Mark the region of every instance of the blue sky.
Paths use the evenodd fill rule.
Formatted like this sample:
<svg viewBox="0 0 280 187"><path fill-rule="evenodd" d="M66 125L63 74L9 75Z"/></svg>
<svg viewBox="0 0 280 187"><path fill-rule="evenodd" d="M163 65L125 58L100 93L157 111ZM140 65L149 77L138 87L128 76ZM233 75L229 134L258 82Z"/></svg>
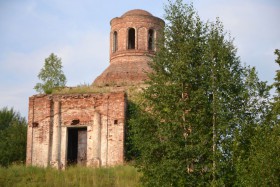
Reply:
<svg viewBox="0 0 280 187"><path fill-rule="evenodd" d="M99 1L95 0L12 0L6 1L0 0L0 108L5 106L12 107L26 117L28 112L28 97L37 93L32 89L38 81L37 75L44 64L44 60L52 52L62 58L63 70L67 78L67 86L73 86L85 83L89 84L109 65L109 42L110 20L123 14L127 11L133 9L142 9L148 11L154 15L163 18L164 12L164 4L167 4L168 0L122 0L118 1L106 0ZM277 67L275 63L274 49L280 48L280 0L193 0L194 7L203 20L215 21L216 16L220 18L226 28L235 39L235 44L242 62L248 65L255 66L259 74L260 79L272 83Z"/></svg>

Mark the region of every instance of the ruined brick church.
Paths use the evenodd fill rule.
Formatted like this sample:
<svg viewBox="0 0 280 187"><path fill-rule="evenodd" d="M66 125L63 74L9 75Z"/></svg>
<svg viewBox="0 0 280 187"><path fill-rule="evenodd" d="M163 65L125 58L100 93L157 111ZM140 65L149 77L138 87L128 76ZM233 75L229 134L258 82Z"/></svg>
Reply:
<svg viewBox="0 0 280 187"><path fill-rule="evenodd" d="M136 87L142 85L147 78L146 72L150 71L148 64L156 50L155 42L159 37L160 30L164 28L164 21L143 10L136 9L127 12L120 17L113 18L110 23L111 25L110 40L110 63L103 73L94 80L91 86L100 88L113 87L109 92L71 94L43 94L31 96L29 100L27 149L26 164L45 167L49 166L62 169L72 164L78 164L95 167L119 165L124 163L124 139L127 99L126 91L132 86Z"/></svg>

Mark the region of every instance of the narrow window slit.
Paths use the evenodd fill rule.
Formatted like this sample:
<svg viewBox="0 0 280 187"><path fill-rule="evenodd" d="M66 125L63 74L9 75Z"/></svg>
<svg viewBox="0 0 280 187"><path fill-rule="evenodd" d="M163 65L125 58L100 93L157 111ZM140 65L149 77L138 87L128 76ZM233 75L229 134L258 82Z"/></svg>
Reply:
<svg viewBox="0 0 280 187"><path fill-rule="evenodd" d="M154 30L150 29L149 28L148 35L148 50L154 50Z"/></svg>
<svg viewBox="0 0 280 187"><path fill-rule="evenodd" d="M113 35L113 52L116 52L118 49L118 33L115 31Z"/></svg>
<svg viewBox="0 0 280 187"><path fill-rule="evenodd" d="M134 28L130 28L128 32L128 49L135 49L135 29Z"/></svg>

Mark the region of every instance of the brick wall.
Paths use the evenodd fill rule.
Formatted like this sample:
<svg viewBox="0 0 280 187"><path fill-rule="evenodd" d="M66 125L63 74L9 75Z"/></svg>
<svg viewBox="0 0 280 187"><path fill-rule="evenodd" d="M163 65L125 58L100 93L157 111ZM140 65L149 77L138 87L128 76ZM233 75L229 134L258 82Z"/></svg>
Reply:
<svg viewBox="0 0 280 187"><path fill-rule="evenodd" d="M156 48L153 50L148 50L148 33L149 29L154 30L154 42L156 42L160 36L160 32L164 26L164 21L143 10L139 10L135 10L129 11L120 17L117 17L111 20L110 45L110 65L101 75L97 77L93 83L94 86L103 86L116 85L120 86L125 85L133 85L141 83L148 78L145 72L149 72L150 70L148 63L155 54ZM135 49L128 49L128 31L131 27L135 29ZM114 41L114 34L116 32L118 33L117 38L117 51L113 51Z"/></svg>
<svg viewBox="0 0 280 187"><path fill-rule="evenodd" d="M67 164L67 128L87 127L87 166L101 166L122 164L124 160L124 129L125 121L126 97L124 92L116 92L118 93L94 94L82 94L60 95L36 95L29 98L28 136L27 145L27 165L52 166L58 168L64 168ZM73 124L73 120L77 122L77 124Z"/></svg>
<svg viewBox="0 0 280 187"><path fill-rule="evenodd" d="M54 95L36 95L29 98L28 136L27 139L27 157L26 162L28 165L47 166L52 166L58 168L65 168L67 164L68 129L72 128L86 128L87 132L87 145L86 149L87 153L86 165L91 166L108 166L122 164L124 161L124 134L126 103L126 94L122 91L113 93ZM134 85L138 87L147 79L146 72L151 71L148 64L157 49L152 50L148 50L148 35L149 29L153 29L155 43L160 36L160 32L164 25L164 21L143 10L131 10L121 16L111 20L110 47L110 65L102 74L95 79L92 85L101 87L108 86L116 86L115 90L125 90ZM128 49L128 31L131 27L135 29L135 49ZM117 50L113 52L113 46L114 32L117 32L118 39L117 46Z"/></svg>

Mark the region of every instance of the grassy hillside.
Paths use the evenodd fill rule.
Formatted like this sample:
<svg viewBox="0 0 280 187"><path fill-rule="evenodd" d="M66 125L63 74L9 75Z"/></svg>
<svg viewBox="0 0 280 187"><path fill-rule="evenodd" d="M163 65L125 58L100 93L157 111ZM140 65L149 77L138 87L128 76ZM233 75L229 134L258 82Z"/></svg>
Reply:
<svg viewBox="0 0 280 187"><path fill-rule="evenodd" d="M0 168L0 187L9 186L18 186L22 187L26 186L30 187L35 186L45 187L43 186L52 187L61 187L59 186L68 187L74 186L91 187L135 187L140 186L139 179L141 174L132 166L121 166L109 168L97 168L75 167L71 167L63 171L59 171L55 169L49 168L28 167L21 165L14 165L7 168Z"/></svg>

